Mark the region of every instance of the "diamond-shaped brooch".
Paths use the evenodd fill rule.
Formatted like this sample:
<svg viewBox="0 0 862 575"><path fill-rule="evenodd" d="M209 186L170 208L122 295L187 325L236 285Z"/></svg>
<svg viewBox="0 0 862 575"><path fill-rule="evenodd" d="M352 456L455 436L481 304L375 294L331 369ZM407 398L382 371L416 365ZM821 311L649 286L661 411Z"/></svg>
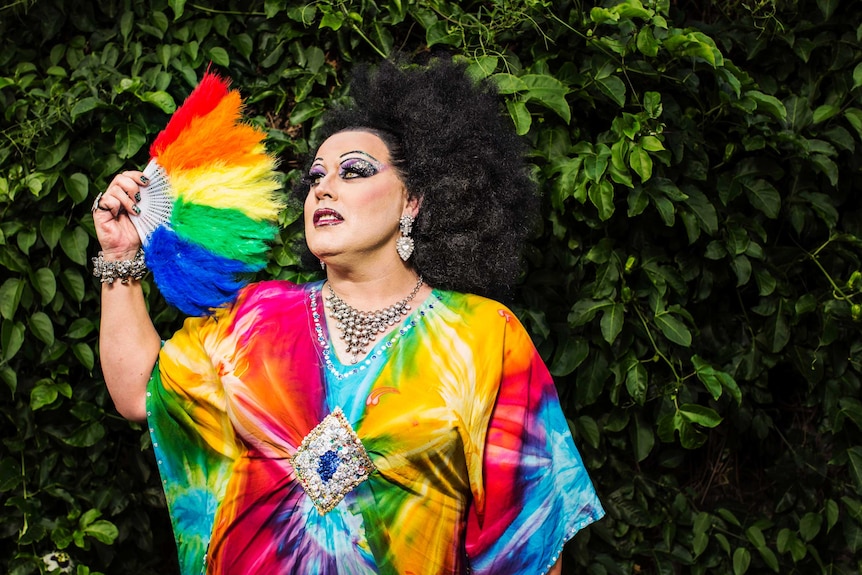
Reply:
<svg viewBox="0 0 862 575"><path fill-rule="evenodd" d="M362 443L340 408L337 407L306 435L297 451L291 459L291 463L303 488L321 515L325 514L331 510L354 488L367 479L375 468Z"/></svg>

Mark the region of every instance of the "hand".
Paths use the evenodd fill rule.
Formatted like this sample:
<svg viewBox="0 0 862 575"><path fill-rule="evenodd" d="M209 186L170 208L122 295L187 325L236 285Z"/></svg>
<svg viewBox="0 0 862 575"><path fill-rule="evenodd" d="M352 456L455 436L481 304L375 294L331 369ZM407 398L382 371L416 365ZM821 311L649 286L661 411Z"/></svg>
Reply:
<svg viewBox="0 0 862 575"><path fill-rule="evenodd" d="M132 259L141 245L140 237L129 216L130 213L135 213L138 209L136 205L140 198L140 187L147 185L148 181L141 171L126 171L115 176L105 191L98 196L93 206L93 218L98 239L102 248L103 256L106 260L121 260Z"/></svg>

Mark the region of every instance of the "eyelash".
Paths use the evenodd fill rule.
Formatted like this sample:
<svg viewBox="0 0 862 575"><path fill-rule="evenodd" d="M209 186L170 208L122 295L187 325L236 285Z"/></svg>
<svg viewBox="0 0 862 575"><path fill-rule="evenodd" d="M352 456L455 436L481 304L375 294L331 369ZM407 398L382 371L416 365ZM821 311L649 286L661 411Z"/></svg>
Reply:
<svg viewBox="0 0 862 575"><path fill-rule="evenodd" d="M344 162L339 171L339 177L344 179L367 178L375 175L380 171L371 162L361 159L352 159ZM317 171L310 171L303 179L304 183L309 186L315 186L327 174Z"/></svg>

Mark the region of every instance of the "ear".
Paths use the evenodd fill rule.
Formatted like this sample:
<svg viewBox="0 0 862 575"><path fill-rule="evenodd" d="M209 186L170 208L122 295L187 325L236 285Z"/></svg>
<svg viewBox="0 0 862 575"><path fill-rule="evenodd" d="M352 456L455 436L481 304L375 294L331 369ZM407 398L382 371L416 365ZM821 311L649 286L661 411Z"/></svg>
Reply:
<svg viewBox="0 0 862 575"><path fill-rule="evenodd" d="M403 215L409 215L416 218L420 210L422 199L417 196L412 198L408 196L403 213Z"/></svg>

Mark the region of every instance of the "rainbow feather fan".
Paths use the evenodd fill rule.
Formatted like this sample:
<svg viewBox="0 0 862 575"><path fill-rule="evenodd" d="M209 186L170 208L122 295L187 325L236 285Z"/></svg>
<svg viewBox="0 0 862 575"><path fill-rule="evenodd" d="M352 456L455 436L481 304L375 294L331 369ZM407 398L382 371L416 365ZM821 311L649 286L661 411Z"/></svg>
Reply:
<svg viewBox="0 0 862 575"><path fill-rule="evenodd" d="M168 303L188 315L205 315L233 300L238 291L250 281L253 274L266 265L270 245L278 233L277 217L284 204L277 193L281 187L275 168L275 159L264 150L264 133L242 121L242 101L238 91L230 90L228 81L208 71L197 86L159 134L149 149L151 159L144 172L150 183L141 188L140 215L130 215L143 243L147 265L153 273L154 281Z"/></svg>

